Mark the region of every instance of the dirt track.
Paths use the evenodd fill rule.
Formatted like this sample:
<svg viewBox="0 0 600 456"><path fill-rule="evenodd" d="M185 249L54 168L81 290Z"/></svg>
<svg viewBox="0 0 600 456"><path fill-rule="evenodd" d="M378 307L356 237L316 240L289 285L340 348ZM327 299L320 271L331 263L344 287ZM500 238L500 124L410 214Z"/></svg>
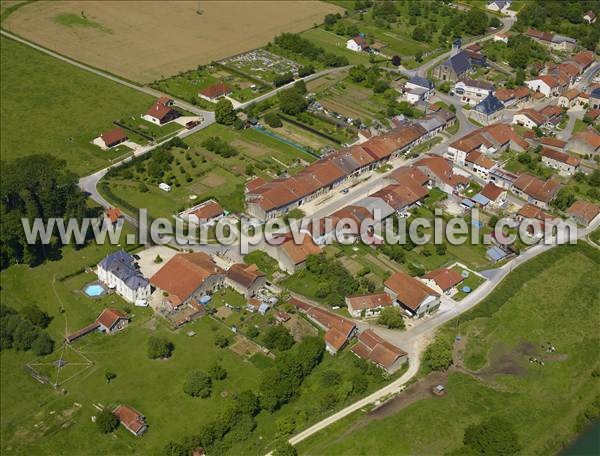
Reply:
<svg viewBox="0 0 600 456"><path fill-rule="evenodd" d="M138 82L147 83L216 60L262 46L283 31L298 32L309 28L315 23L321 23L326 13L343 11L336 6L322 2L262 1L202 1L202 15L197 14L198 1L151 2L147 1L81 1L35 2L20 9L11 15L3 24L6 29L50 49L85 63Z"/></svg>

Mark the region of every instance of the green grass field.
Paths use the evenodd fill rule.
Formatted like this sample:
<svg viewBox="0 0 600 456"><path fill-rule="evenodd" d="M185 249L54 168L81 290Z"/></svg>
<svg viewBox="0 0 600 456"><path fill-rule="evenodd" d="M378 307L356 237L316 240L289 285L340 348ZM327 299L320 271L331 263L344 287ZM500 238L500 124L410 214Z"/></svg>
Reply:
<svg viewBox="0 0 600 456"><path fill-rule="evenodd" d="M213 420L235 393L248 388L256 391L261 372L272 365L272 360L258 354L248 360L228 348L220 349L214 346L215 334L232 334L224 325L206 317L174 332L168 329L161 317L154 317L150 309L133 308L113 294L95 301L80 292L84 285L95 279L94 273L80 273L62 281L58 279L97 262L114 247L101 247L93 245L77 251L65 247L62 258L31 269L25 266L15 266L1 272L1 301L16 309L34 303L54 317L47 331L57 342L65 335L93 321L105 306L131 310L132 321L125 330L112 336L91 333L73 344L77 351L67 350L63 357L72 363L90 361L86 366L67 365L59 379L66 392L62 394L34 380L24 369L26 362L53 362L60 354L59 350L39 361L31 352L2 351L0 358L0 435L3 454L62 454L67 449L72 454L129 454L160 455L166 443L195 433L200 425ZM243 439L234 441L229 454L264 454L273 448L275 441L283 436L280 425L281 420L293 420L293 430L304 428L361 396L381 387L387 380L376 367L362 374L353 354L346 349L335 357L328 355L303 384L298 398L273 414L263 412L257 416L257 428ZM137 438L121 427L112 435L101 434L91 419L97 412L93 404L108 406L124 403L133 406L147 417L150 430L141 438ZM185 375L192 369L207 369L216 361L228 371L227 379L213 383L213 392L208 399L191 398L182 392ZM176 345L173 355L169 360L150 360L146 355L146 340L153 335L165 336ZM324 374L332 370L340 374L340 383L332 386L323 382ZM366 389L353 390L351 381L359 375L364 376ZM240 296L229 290L223 293L223 299L239 301ZM43 373L54 376L54 367L45 365L36 367ZM108 384L104 377L106 371L114 372L117 377ZM261 318L261 325L270 324L268 315ZM195 330L196 336L187 337L188 330Z"/></svg>
<svg viewBox="0 0 600 456"><path fill-rule="evenodd" d="M578 245L554 248L514 270L488 298L459 319L460 326L455 319L440 330L440 337L450 337L459 334L466 340L465 362L468 368L481 370L472 374L451 370L446 385L447 394L442 398L429 397L407 406L395 415L374 421L363 414L357 414L299 444L300 454L396 454L423 454L440 455L460 447L465 427L497 414L515 424L522 450L521 454L554 454L580 430L581 413L600 397L600 384L592 373L600 368L598 354L600 310L600 252L584 243ZM544 366L527 362L531 354L545 361ZM556 353L548 353L541 347L549 342L557 348Z"/></svg>
<svg viewBox="0 0 600 456"><path fill-rule="evenodd" d="M369 54L362 52L355 52L346 48L346 44L347 38L339 36L332 32L327 31L321 28L313 28L299 34L304 38L323 48L326 52L330 52L347 57L350 64L368 64L369 60Z"/></svg>
<svg viewBox="0 0 600 456"><path fill-rule="evenodd" d="M268 179L286 169L292 174L303 168L305 162L315 161L314 157L293 147L254 129L247 129L239 131L221 125L215 124L185 139L190 148L189 152L177 148L171 152L175 158L169 170L165 170L163 180L174 183L172 191L167 193L159 189L157 184L146 180L148 192L141 191L139 185L146 178L145 174L135 173L128 179L114 178L106 179L113 193L138 208L148 208L150 215L157 217L167 217L210 197L216 198L228 211L239 212L243 211L243 185L249 176L248 171ZM210 136L217 136L228 142L240 152L236 157L224 158L207 150L200 144ZM191 195L196 195L197 199L190 199Z"/></svg>
<svg viewBox="0 0 600 456"><path fill-rule="evenodd" d="M120 155L118 151L103 151L91 144L92 140L104 131L114 127L111 123L123 116L138 115L146 110L154 101L151 97L74 67L14 41L2 37L1 42L1 125L2 133L0 141L2 159L8 160L30 154L47 152L66 160L70 169L82 175L110 164L110 160Z"/></svg>

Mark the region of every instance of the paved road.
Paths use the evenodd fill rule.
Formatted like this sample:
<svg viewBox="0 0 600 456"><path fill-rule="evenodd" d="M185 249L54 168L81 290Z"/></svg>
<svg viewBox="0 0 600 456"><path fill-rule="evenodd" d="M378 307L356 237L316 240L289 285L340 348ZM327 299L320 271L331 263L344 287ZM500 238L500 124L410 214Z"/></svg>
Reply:
<svg viewBox="0 0 600 456"><path fill-rule="evenodd" d="M377 327L376 331L383 337L401 347L409 353L410 361L409 370L398 379L367 397L356 402L308 428L289 439L290 444L295 445L337 421L366 406L382 400L388 396L402 391L405 385L418 371L420 363L420 356L428 340L441 325L476 305L488 296L514 268L528 261L538 255L558 245L554 244L534 246L508 263L495 270L493 277L457 304L440 310L423 322L406 331L395 331ZM584 239L600 225L599 219L593 225L578 231L578 239Z"/></svg>

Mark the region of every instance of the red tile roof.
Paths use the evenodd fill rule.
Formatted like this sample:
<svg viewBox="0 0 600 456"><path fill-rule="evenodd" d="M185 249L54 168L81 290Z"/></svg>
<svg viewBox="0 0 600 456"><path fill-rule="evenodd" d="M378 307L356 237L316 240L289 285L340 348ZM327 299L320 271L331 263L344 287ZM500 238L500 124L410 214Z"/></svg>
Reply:
<svg viewBox="0 0 600 456"><path fill-rule="evenodd" d="M174 111L171 107L158 103L156 103L148 109L146 114L157 119L161 121L169 115Z"/></svg>
<svg viewBox="0 0 600 456"><path fill-rule="evenodd" d="M559 148L563 149L567 144L567 142L557 139L559 138L549 137L540 137L539 140L541 144L552 147Z"/></svg>
<svg viewBox="0 0 600 456"><path fill-rule="evenodd" d="M240 284L241 285L246 288L250 288L258 279L266 275L261 271L258 268L255 264L246 264L240 263L232 265L227 271L226 275L228 279Z"/></svg>
<svg viewBox="0 0 600 456"><path fill-rule="evenodd" d="M551 201L559 189L560 185L558 181L551 179L544 181L536 177L529 174L523 173L518 178L512 185L526 194L539 201L547 203Z"/></svg>
<svg viewBox="0 0 600 456"><path fill-rule="evenodd" d="M129 406L119 405L113 412L113 413L121 423L124 426L131 432L137 435L142 429L146 425L144 417L136 410Z"/></svg>
<svg viewBox="0 0 600 456"><path fill-rule="evenodd" d="M346 297L346 301L349 306L354 310L362 311L364 309L371 309L375 308L382 307L392 306L392 302L391 298L388 294L381 292L383 293L369 294L371 295L350 296Z"/></svg>
<svg viewBox="0 0 600 456"><path fill-rule="evenodd" d="M438 293L428 287L417 279L403 272L397 272L384 282L384 285L395 293L399 301L411 310L416 311L420 305L427 297L432 296L439 297Z"/></svg>
<svg viewBox="0 0 600 456"><path fill-rule="evenodd" d="M575 167L579 166L580 162L580 159L569 155L569 154L552 149L544 147L540 152L542 156L553 160L558 161L567 165Z"/></svg>
<svg viewBox="0 0 600 456"><path fill-rule="evenodd" d="M119 310L111 308L105 308L99 316L96 321L103 326L110 330L119 320L128 318L127 315Z"/></svg>
<svg viewBox="0 0 600 456"><path fill-rule="evenodd" d="M496 201L500 195L506 191L505 189L501 188L490 182L490 183L486 184L481 191L480 194L485 197L489 200L492 201Z"/></svg>
<svg viewBox="0 0 600 456"><path fill-rule="evenodd" d="M214 99L228 94L232 92L232 88L230 85L220 82L209 86L199 91L201 94L211 99Z"/></svg>
<svg viewBox="0 0 600 456"><path fill-rule="evenodd" d="M205 220L209 220L222 215L224 213L223 209L219 203L213 200L209 200L190 214L196 216L201 221Z"/></svg>
<svg viewBox="0 0 600 456"><path fill-rule="evenodd" d="M397 362L399 358L407 356L407 353L394 345L379 337L373 330L369 329L362 332L358 337L358 343L352 348L352 352L361 358L371 361L385 369L390 369Z"/></svg>
<svg viewBox="0 0 600 456"><path fill-rule="evenodd" d="M101 137L107 147L111 146L113 145L127 140L128 138L125 132L122 128L118 127L113 129L106 132L102 133Z"/></svg>
<svg viewBox="0 0 600 456"><path fill-rule="evenodd" d="M599 206L583 200L578 200L573 203L566 211L569 215L582 219L588 224L600 214L600 208Z"/></svg>
<svg viewBox="0 0 600 456"><path fill-rule="evenodd" d="M110 221L113 224L117 222L119 218L123 217L123 215L120 209L118 208L110 207L105 210L105 214L106 216Z"/></svg>
<svg viewBox="0 0 600 456"><path fill-rule="evenodd" d="M295 243L292 234L286 236L286 239L280 246L287 255L292 261L296 265L303 263L307 259L309 255L316 255L320 253L320 249L314 242L310 236L306 235L302 238L302 243L298 244Z"/></svg>
<svg viewBox="0 0 600 456"><path fill-rule="evenodd" d="M424 278L432 280L444 291L450 290L451 289L463 281L464 279L461 274L456 271L452 269L444 268L440 268L427 273Z"/></svg>
<svg viewBox="0 0 600 456"><path fill-rule="evenodd" d="M214 275L223 274L224 272L220 267L216 265L209 255L202 252L195 252L193 253L179 254L170 259L150 280L153 285L169 294L173 298L169 300L176 307L190 297L202 284L205 280Z"/></svg>

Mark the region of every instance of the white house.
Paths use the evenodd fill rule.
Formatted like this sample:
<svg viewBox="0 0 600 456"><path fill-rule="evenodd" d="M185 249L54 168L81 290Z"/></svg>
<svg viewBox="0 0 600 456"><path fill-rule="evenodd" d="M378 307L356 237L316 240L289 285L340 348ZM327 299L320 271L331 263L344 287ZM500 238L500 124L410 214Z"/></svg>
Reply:
<svg viewBox="0 0 600 456"><path fill-rule="evenodd" d="M543 126L542 125L546 122L546 118L538 112L532 109L524 109L517 112L513 117L512 124L520 125L530 129Z"/></svg>
<svg viewBox="0 0 600 456"><path fill-rule="evenodd" d="M525 82L526 86L531 90L542 93L546 97L559 96L562 92L561 85L557 78L549 75L542 75L534 79Z"/></svg>
<svg viewBox="0 0 600 456"><path fill-rule="evenodd" d="M540 152L542 163L546 166L557 170L560 175L570 176L576 173L579 169L580 159L569 155L567 153L544 147Z"/></svg>
<svg viewBox="0 0 600 456"><path fill-rule="evenodd" d="M127 301L134 304L138 301L145 301L150 297L151 291L151 287L149 282L140 272L136 267L134 258L129 254L123 251L118 251L104 258L97 266L97 273L98 279L111 289L123 297Z"/></svg>
<svg viewBox="0 0 600 456"><path fill-rule="evenodd" d="M404 90L406 99L409 103L414 104L423 101L428 101L435 94L433 82L424 77L415 76L405 83Z"/></svg>
<svg viewBox="0 0 600 456"><path fill-rule="evenodd" d="M462 102L469 104L470 106L474 106L494 92L494 86L486 82L465 78L455 84L454 91L456 95L460 96Z"/></svg>
<svg viewBox="0 0 600 456"><path fill-rule="evenodd" d="M350 315L356 318L360 318L361 316L368 317L378 316L379 314L384 307L392 307L392 299L387 293L376 293L376 294L356 296L347 296L345 299L348 311Z"/></svg>
<svg viewBox="0 0 600 456"><path fill-rule="evenodd" d="M346 44L346 48L355 52L360 52L365 51L369 49L369 46L366 40L363 36L359 35L356 36L348 40Z"/></svg>
<svg viewBox="0 0 600 456"><path fill-rule="evenodd" d="M397 272L384 282L385 292L391 296L394 305L402 308L408 316L420 318L438 309L440 304L440 294L433 290L417 279L403 272Z"/></svg>
<svg viewBox="0 0 600 456"><path fill-rule="evenodd" d="M587 11L583 16L584 21L588 23L588 24L592 24L596 22L597 17L595 13L594 12L590 10L591 11Z"/></svg>
<svg viewBox="0 0 600 456"><path fill-rule="evenodd" d="M507 44L508 44L508 40L509 38L508 34L501 32L494 34L493 41L496 42L501 42Z"/></svg>
<svg viewBox="0 0 600 456"><path fill-rule="evenodd" d="M491 11L498 12L505 14L508 14L508 11L512 3L512 0L493 0L488 2L486 8Z"/></svg>

